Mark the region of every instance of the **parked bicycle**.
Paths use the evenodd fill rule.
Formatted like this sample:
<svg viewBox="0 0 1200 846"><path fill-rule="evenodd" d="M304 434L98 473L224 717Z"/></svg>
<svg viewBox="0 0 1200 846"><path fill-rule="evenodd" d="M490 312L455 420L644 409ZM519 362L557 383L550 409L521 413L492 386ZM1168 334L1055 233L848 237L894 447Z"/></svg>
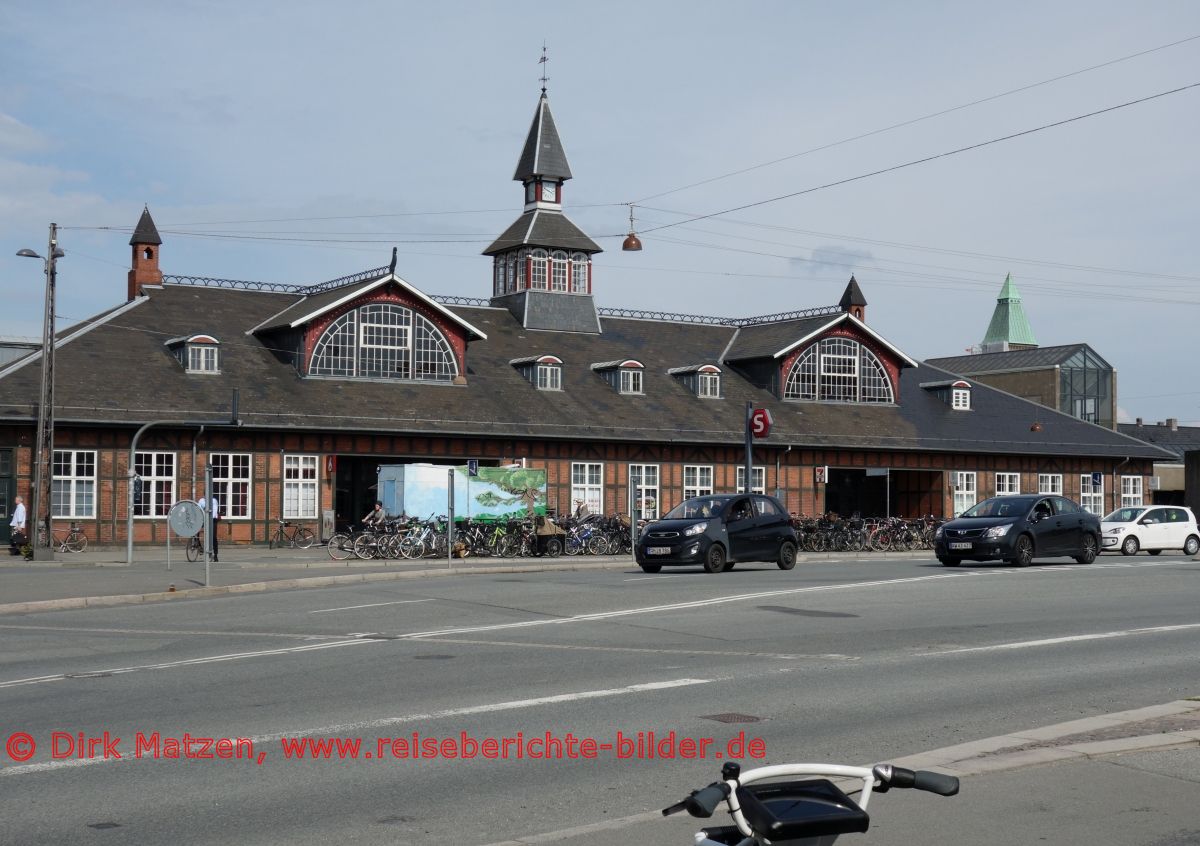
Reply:
<svg viewBox="0 0 1200 846"><path fill-rule="evenodd" d="M77 523L72 523L68 532L64 534L59 532L51 531L50 535L51 541L50 545L58 552L80 553L88 547L88 538L82 531ZM38 533L38 544L43 547L47 545L47 525L40 525Z"/></svg>
<svg viewBox="0 0 1200 846"><path fill-rule="evenodd" d="M311 547L316 539L314 533L308 529L289 522L279 518L277 528L268 545L271 549L285 547L306 549Z"/></svg>
<svg viewBox="0 0 1200 846"><path fill-rule="evenodd" d="M695 837L696 846L755 846L759 844L787 844L791 846L831 846L840 834L865 833L871 824L867 809L871 795L892 789L913 788L945 796L957 795L960 781L955 777L930 771L916 771L888 764L863 767L832 764L783 764L756 768L743 772L736 762L727 762L721 769L721 780L690 794L687 798L661 811L664 816L686 810L692 817L709 818L723 801L735 824L702 829ZM861 780L862 785L855 800L828 778Z"/></svg>
<svg viewBox="0 0 1200 846"><path fill-rule="evenodd" d="M202 538L199 533L190 537L185 550L188 562L194 562L203 557L204 551Z"/></svg>

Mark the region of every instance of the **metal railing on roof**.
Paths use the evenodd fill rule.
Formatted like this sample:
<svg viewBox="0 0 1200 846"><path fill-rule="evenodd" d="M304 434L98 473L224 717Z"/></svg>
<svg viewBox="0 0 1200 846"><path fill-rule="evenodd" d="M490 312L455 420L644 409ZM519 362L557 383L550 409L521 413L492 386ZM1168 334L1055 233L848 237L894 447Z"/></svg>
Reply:
<svg viewBox="0 0 1200 846"><path fill-rule="evenodd" d="M603 317L649 320L691 324L742 327L768 324L815 317L836 315L842 312L841 306L833 305L741 318L677 313L658 310L602 307L597 309L598 314ZM314 295L382 276L391 270L385 266L319 283L308 285L213 278L196 276L163 275L163 283L168 284L301 294L307 296ZM430 299L445 305L489 307L492 301L487 298L431 294Z"/></svg>

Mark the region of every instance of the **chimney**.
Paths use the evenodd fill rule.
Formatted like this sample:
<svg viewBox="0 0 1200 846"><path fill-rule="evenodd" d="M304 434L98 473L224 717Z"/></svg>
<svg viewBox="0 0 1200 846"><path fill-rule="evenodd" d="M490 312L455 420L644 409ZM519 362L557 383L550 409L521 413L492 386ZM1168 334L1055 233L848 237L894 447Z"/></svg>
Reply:
<svg viewBox="0 0 1200 846"><path fill-rule="evenodd" d="M1140 428L1141 427L1143 426L1143 418L1139 417L1137 418L1136 419L1136 426Z"/></svg>
<svg viewBox="0 0 1200 846"><path fill-rule="evenodd" d="M162 285L162 274L159 268L159 251L162 241L146 206L129 242L132 248L131 270L128 275L127 300L131 301L140 295L143 285Z"/></svg>
<svg viewBox="0 0 1200 846"><path fill-rule="evenodd" d="M1167 418L1166 424L1171 431L1178 431L1178 418Z"/></svg>

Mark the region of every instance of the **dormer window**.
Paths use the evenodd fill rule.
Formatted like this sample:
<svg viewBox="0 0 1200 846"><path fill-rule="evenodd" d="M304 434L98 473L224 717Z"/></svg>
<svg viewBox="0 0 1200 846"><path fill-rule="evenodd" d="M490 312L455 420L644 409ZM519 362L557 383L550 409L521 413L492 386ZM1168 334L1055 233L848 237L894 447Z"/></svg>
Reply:
<svg viewBox="0 0 1200 846"><path fill-rule="evenodd" d="M218 338L205 334L190 335L171 339L165 342L166 346L185 369L187 373L204 374L220 374L220 348Z"/></svg>
<svg viewBox="0 0 1200 846"><path fill-rule="evenodd" d="M719 399L721 395L720 383L721 371L716 365L707 364L669 369L668 374L676 377L687 389L698 397L704 399Z"/></svg>
<svg viewBox="0 0 1200 846"><path fill-rule="evenodd" d="M592 364L591 368L607 381L616 390L622 394L640 395L644 393L643 382L644 365L639 361L630 359L626 360Z"/></svg>
<svg viewBox="0 0 1200 846"><path fill-rule="evenodd" d="M219 373L219 366L218 347L214 344L187 344L187 369L189 373Z"/></svg>
<svg viewBox="0 0 1200 846"><path fill-rule="evenodd" d="M563 362L558 357L551 355L544 355L511 360L510 364L518 369L524 378L539 390L550 391L561 391Z"/></svg>
<svg viewBox="0 0 1200 846"><path fill-rule="evenodd" d="M841 337L829 337L811 345L798 356L786 377L784 399L835 402L868 403L894 403L894 392L886 368L872 350L852 339Z"/></svg>
<svg viewBox="0 0 1200 846"><path fill-rule="evenodd" d="M951 407L955 410L970 410L971 406L971 394L970 387L964 383L956 383L951 389Z"/></svg>

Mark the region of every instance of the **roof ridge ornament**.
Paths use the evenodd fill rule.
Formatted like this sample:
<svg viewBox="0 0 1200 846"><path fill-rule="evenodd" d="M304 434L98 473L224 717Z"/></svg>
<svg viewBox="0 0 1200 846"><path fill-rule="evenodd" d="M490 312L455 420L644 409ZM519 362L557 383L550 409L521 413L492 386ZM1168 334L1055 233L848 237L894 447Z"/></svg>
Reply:
<svg viewBox="0 0 1200 846"><path fill-rule="evenodd" d="M542 95L545 96L547 91L547 83L549 79L546 73L548 61L546 42L543 40L542 53L538 63L543 66L542 69L542 74L540 78Z"/></svg>

